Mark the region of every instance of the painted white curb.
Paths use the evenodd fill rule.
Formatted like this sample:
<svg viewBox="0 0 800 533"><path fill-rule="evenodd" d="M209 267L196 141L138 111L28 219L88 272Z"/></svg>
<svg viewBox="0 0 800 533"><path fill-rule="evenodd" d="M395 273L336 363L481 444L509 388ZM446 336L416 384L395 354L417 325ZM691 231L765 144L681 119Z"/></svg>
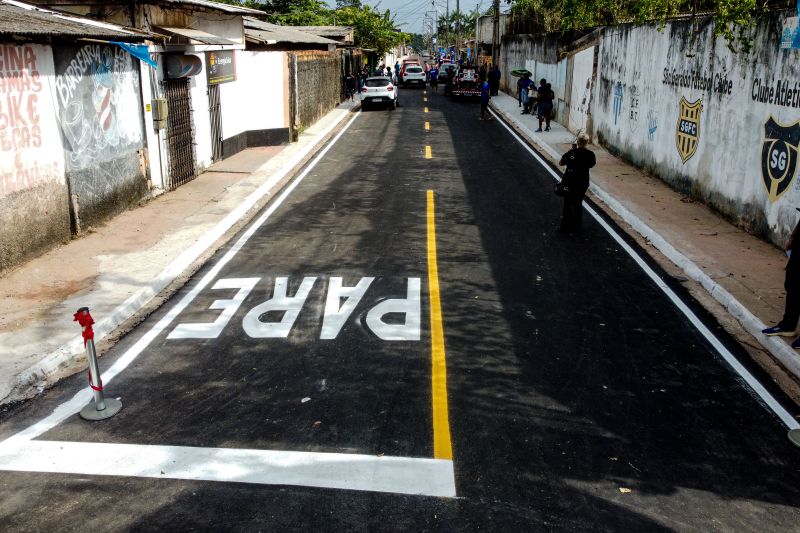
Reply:
<svg viewBox="0 0 800 533"><path fill-rule="evenodd" d="M800 358L796 352L783 341L760 333L766 326L741 303L723 287L716 282L691 260L680 252L658 233L629 210L618 200L595 183L590 183L590 191L639 234L646 239L661 253L685 273L687 277L698 283L739 322L746 331L750 334L782 364L793 375L800 378ZM493 105L493 110L514 126L519 133L523 135L555 161L560 160L560 155L551 147L545 143L534 133L529 131L513 117Z"/></svg>

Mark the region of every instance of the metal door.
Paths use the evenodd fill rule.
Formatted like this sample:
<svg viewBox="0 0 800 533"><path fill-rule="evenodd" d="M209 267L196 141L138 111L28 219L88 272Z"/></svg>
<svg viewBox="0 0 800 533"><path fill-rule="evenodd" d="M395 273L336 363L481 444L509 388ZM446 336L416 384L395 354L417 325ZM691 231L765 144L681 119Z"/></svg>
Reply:
<svg viewBox="0 0 800 533"><path fill-rule="evenodd" d="M212 151L212 161L217 161L223 158L223 144L221 122L221 114L220 91L219 85L208 85L208 92L209 108L211 129Z"/></svg>
<svg viewBox="0 0 800 533"><path fill-rule="evenodd" d="M190 81L187 77L182 79L164 80L164 92L168 103L167 134L169 165L168 189L172 190L196 177L196 160L191 103L189 88Z"/></svg>

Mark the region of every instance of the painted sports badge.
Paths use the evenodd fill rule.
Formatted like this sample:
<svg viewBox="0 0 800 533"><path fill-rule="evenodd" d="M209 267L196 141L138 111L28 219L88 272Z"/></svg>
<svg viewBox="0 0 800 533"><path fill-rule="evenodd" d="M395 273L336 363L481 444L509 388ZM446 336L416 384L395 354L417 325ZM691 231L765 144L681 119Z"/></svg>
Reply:
<svg viewBox="0 0 800 533"><path fill-rule="evenodd" d="M774 204L788 189L794 179L797 169L798 151L800 143L800 121L788 126L779 124L771 116L764 125L764 140L762 148L761 167L762 178L770 200Z"/></svg>
<svg viewBox="0 0 800 533"><path fill-rule="evenodd" d="M703 108L702 103L702 98L692 103L688 102L685 97L681 97L680 104L680 113L676 127L676 144L678 152L684 164L695 154L699 143L700 125L700 119Z"/></svg>

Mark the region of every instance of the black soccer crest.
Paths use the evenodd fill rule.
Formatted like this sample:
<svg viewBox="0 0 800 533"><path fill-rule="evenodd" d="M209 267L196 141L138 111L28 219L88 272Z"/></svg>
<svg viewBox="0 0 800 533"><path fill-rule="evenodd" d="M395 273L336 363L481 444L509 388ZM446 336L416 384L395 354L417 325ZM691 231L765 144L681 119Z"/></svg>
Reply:
<svg viewBox="0 0 800 533"><path fill-rule="evenodd" d="M770 199L773 203L785 193L794 178L797 167L798 151L798 145L800 145L800 122L787 126L780 125L771 116L765 124L765 136L762 151L761 166L762 178Z"/></svg>

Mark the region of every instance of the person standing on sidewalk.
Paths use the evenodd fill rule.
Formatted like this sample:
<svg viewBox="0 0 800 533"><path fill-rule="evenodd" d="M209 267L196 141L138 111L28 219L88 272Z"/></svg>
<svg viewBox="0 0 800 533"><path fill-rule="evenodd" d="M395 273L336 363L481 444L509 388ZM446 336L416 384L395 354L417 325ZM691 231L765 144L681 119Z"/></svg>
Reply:
<svg viewBox="0 0 800 533"><path fill-rule="evenodd" d="M489 76L491 87L491 96L498 96L501 77L501 72L499 68L495 65L489 72Z"/></svg>
<svg viewBox="0 0 800 533"><path fill-rule="evenodd" d="M354 101L356 79L349 70L346 73L345 77L346 93L347 97L350 101Z"/></svg>
<svg viewBox="0 0 800 533"><path fill-rule="evenodd" d="M794 336L800 317L800 245L796 254L793 249L800 225L800 220L795 227L786 245L786 249L789 259L785 268L785 275L784 286L786 294L784 315L780 322L775 326L762 330L762 333L768 336ZM800 349L800 338L796 338L790 345L795 349Z"/></svg>
<svg viewBox="0 0 800 533"><path fill-rule="evenodd" d="M491 98L489 81L484 81L481 85L481 92L480 96L481 102L481 113L480 120L484 121L491 120L491 117L488 112L488 106Z"/></svg>
<svg viewBox="0 0 800 533"><path fill-rule="evenodd" d="M546 124L545 132L550 130L550 125L551 115L553 107L554 93L550 84L544 78L540 80L540 85L537 91L537 112L539 123L539 128L535 131L542 132L542 124L544 120Z"/></svg>
<svg viewBox="0 0 800 533"><path fill-rule="evenodd" d="M562 182L567 189L563 197L563 209L560 227L560 231L572 234L580 235L582 230L582 203L590 182L589 169L595 166L596 162L595 154L590 150L586 148L589 140L585 134L580 134L571 150L564 154L559 163L562 166L566 166Z"/></svg>

